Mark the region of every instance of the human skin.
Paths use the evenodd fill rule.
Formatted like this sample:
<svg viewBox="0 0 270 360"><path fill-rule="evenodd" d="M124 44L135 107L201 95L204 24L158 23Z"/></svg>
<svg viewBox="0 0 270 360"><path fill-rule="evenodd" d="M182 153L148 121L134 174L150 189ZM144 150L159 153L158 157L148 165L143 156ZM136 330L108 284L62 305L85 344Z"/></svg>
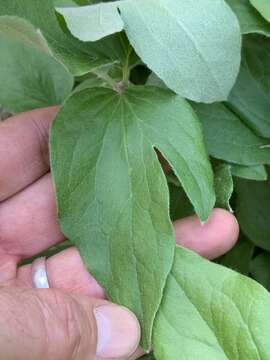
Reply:
<svg viewBox="0 0 270 360"><path fill-rule="evenodd" d="M140 350L133 354L138 345L140 333L138 324L134 316L127 310L106 301L104 291L86 269L76 248L70 248L47 259L47 271L51 289L41 290L32 288L31 265L27 265L17 268L19 262L65 240L57 221L55 198L49 167L48 144L48 134L50 126L57 111L56 107L36 110L15 116L0 124L0 359L76 360L109 358L124 359L134 359L139 356ZM177 244L190 248L206 258L212 259L225 253L236 243L239 230L235 217L227 211L215 208L208 221L202 226L198 218L193 216L175 222L174 227Z"/></svg>

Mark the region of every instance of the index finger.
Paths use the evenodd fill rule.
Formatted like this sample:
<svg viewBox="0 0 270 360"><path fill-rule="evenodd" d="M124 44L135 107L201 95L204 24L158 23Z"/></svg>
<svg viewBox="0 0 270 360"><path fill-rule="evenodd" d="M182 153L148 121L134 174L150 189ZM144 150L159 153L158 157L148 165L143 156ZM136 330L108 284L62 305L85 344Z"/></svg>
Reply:
<svg viewBox="0 0 270 360"><path fill-rule="evenodd" d="M58 107L48 107L50 108L39 109L17 115L6 120L0 123L0 202L20 191L48 172L49 168L48 143L48 135L50 126L56 114Z"/></svg>

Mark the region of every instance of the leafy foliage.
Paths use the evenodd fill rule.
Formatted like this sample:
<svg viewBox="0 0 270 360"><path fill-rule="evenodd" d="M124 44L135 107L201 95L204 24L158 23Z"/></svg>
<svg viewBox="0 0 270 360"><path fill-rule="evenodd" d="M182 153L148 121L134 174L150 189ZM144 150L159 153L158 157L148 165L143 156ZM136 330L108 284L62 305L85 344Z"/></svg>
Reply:
<svg viewBox="0 0 270 360"><path fill-rule="evenodd" d="M130 308L139 318L142 329L142 346L147 350L154 349L154 353L144 358L161 360L174 359L269 359L270 294L248 275L269 289L270 267L269 173L270 157L270 82L269 78L270 52L270 25L268 21L268 3L261 0L126 0L112 1L72 0L0 0L0 80L7 85L0 90L0 104L15 113L38 107L59 104L61 108L52 126L50 138L51 163L57 196L60 223L64 233L79 249L88 269L105 289L111 299ZM171 221L197 213L203 224L215 206L235 211L241 227L240 241L230 252L212 263L187 250L177 247ZM165 175L159 160L162 155L167 161L171 171ZM62 245L49 250L48 256L62 249Z"/></svg>

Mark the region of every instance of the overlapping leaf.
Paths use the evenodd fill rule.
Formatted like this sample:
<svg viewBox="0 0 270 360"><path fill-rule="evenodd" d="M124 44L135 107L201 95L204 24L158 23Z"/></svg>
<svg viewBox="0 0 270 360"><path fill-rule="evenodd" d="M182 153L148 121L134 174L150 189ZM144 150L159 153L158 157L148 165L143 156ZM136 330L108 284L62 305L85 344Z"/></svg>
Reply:
<svg viewBox="0 0 270 360"><path fill-rule="evenodd" d="M32 23L36 28L40 29L47 41L52 51L59 61L63 62L73 74L78 76L86 73L93 69L105 64L110 63L121 58L123 50L117 38L110 39L98 44L94 44L84 43L64 33L61 28L57 20L54 9L53 0L23 0L9 0L8 2L4 0L0 0L0 15L5 15L18 16L26 19Z"/></svg>
<svg viewBox="0 0 270 360"><path fill-rule="evenodd" d="M230 205L230 201L233 191L233 181L231 171L231 166L228 164L221 164L215 168L215 176L214 181L216 196L216 207L227 209L227 210L232 211L232 209Z"/></svg>
<svg viewBox="0 0 270 360"><path fill-rule="evenodd" d="M103 88L92 88L74 94L67 102L56 118L51 132L51 162L58 198L59 213L62 230L78 247L90 271L105 288L112 299L132 309L141 321L143 333L143 346L149 348L154 318L159 307L167 277L172 265L174 254L174 237L169 217L168 191L165 177L153 148L157 147L169 161L202 219L207 219L214 204L213 179L211 170L203 144L201 130L195 115L187 102L169 91L151 87L134 87L122 94Z"/></svg>
<svg viewBox="0 0 270 360"><path fill-rule="evenodd" d="M71 92L73 85L73 78L63 65L59 63L50 55L46 42L31 25L24 20L19 18L5 16L0 18L0 80L1 84L8 84L8 86L0 86L0 102L4 107L13 112L20 112L32 109L61 104L67 95Z"/></svg>

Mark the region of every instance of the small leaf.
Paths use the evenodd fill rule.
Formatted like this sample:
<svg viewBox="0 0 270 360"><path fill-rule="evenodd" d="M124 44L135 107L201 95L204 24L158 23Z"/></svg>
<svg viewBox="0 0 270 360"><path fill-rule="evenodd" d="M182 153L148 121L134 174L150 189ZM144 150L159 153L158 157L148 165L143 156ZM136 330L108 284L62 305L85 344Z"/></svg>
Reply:
<svg viewBox="0 0 270 360"><path fill-rule="evenodd" d="M181 358L187 360L201 359L210 360L225 360L232 359L255 360L268 360L270 356L269 338L270 324L270 295L264 288L252 280L222 266L212 263L185 249L177 248L173 267L168 279L160 309L155 322L153 334L155 355L157 360Z"/></svg>
<svg viewBox="0 0 270 360"><path fill-rule="evenodd" d="M243 52L241 69L236 83L228 99L227 106L231 108L256 134L263 137L270 138L270 119L269 115L270 111L270 75L267 70L270 66L270 39L260 36L253 36L255 35L246 37L243 44Z"/></svg>
<svg viewBox="0 0 270 360"><path fill-rule="evenodd" d="M226 0L233 10L237 16L240 24L242 34L258 33L266 36L270 37L270 24L250 5L249 0Z"/></svg>
<svg viewBox="0 0 270 360"><path fill-rule="evenodd" d="M222 164L218 166L217 166L215 170L215 175L214 180L216 196L216 207L227 209L232 212L234 212L233 211L230 205L230 200L233 193L233 181L231 173L231 169L230 165L226 164Z"/></svg>
<svg viewBox="0 0 270 360"><path fill-rule="evenodd" d="M238 179L236 183L237 201L236 214L242 230L249 239L256 245L266 250L270 251L270 180L262 182L243 180Z"/></svg>
<svg viewBox="0 0 270 360"><path fill-rule="evenodd" d="M269 23L270 21L270 4L269 0L250 0L250 2L260 13Z"/></svg>
<svg viewBox="0 0 270 360"><path fill-rule="evenodd" d="M47 53L43 51L45 47L43 39L39 37L35 29L24 20L12 17L0 17L0 83L6 85L0 87L0 103L11 112L22 112L27 110L61 104L71 91L73 86L73 78L63 65L59 63Z"/></svg>
<svg viewBox="0 0 270 360"><path fill-rule="evenodd" d="M80 7L70 7L56 8L57 12L59 12L65 19L67 25L72 34L79 39L83 41L96 41L111 34L122 31L124 25L118 11L118 1L114 2L102 3L96 5L92 5Z"/></svg>
<svg viewBox="0 0 270 360"><path fill-rule="evenodd" d="M51 165L56 186L60 221L64 234L76 244L90 272L105 289L112 300L128 307L133 310L141 322L144 348L149 349L154 318L159 307L167 277L173 261L175 244L175 239L169 216L169 204L167 182L153 147L159 149L172 166L193 202L195 207L202 218L206 220L214 206L213 177L203 143L202 135L196 116L187 102L170 91L147 86L138 86L121 93L105 88L90 88L72 95L57 116L51 131Z"/></svg>
<svg viewBox="0 0 270 360"><path fill-rule="evenodd" d="M243 274L244 275L248 275L249 273L249 269L251 260L254 252L255 246L247 239L242 235L241 235L236 244L230 251L223 256L216 260L219 264L223 265Z"/></svg>
<svg viewBox="0 0 270 360"><path fill-rule="evenodd" d="M250 270L252 275L254 279L263 285L269 292L270 290L270 254L265 252L261 254L260 254L253 259L250 265Z"/></svg>
<svg viewBox="0 0 270 360"><path fill-rule="evenodd" d="M216 158L224 160L228 162L244 165L253 165L270 164L270 149L269 147L270 141L256 136L225 104L218 104L207 105L199 104L194 104L192 105L196 111L203 125L205 141L208 149L209 154Z"/></svg>
<svg viewBox="0 0 270 360"><path fill-rule="evenodd" d="M243 166L235 164L231 164L231 169L232 175L238 177L250 180L263 181L267 180L267 173L265 168L263 165L251 166Z"/></svg>
<svg viewBox="0 0 270 360"><path fill-rule="evenodd" d="M119 3L120 12L125 24L125 30L131 43L140 57L166 84L171 89L182 96L200 102L211 102L226 99L235 81L239 70L241 41L239 25L236 18L224 1L200 0L177 1L173 0L127 0Z"/></svg>

